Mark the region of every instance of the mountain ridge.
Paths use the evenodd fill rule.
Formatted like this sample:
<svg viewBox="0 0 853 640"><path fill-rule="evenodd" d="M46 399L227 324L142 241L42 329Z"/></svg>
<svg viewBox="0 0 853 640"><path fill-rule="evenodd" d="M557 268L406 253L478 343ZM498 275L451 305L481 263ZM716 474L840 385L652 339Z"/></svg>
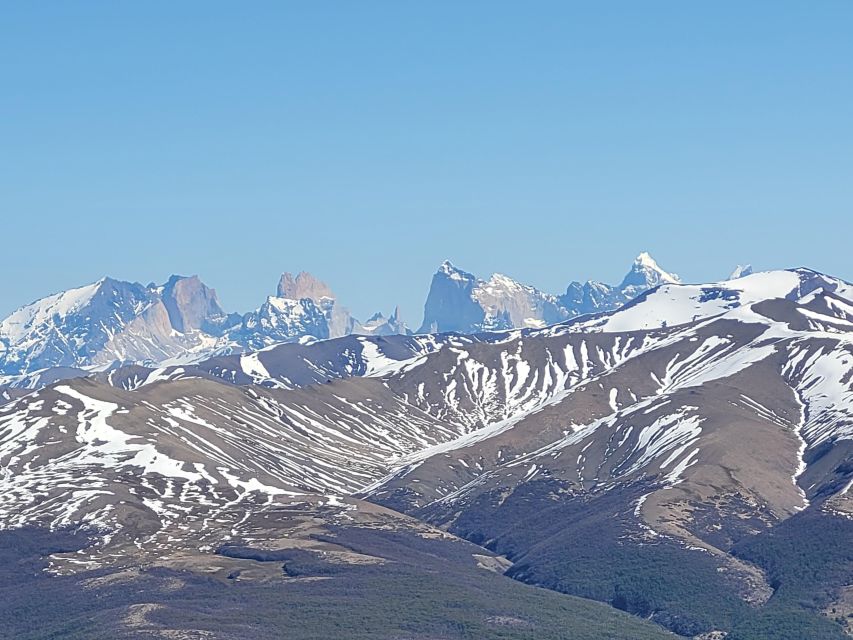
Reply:
<svg viewBox="0 0 853 640"><path fill-rule="evenodd" d="M295 275L284 272L274 293L255 310L242 314L224 312L215 291L195 276L171 276L163 285L144 285L103 278L95 283L43 298L21 308L0 322L0 376L6 385L30 386L40 379L51 379L59 371L84 373L131 362L147 365L190 363L221 354L260 349L282 342L335 338L347 335L387 335L411 333L396 308L390 316L376 315L361 323L339 301L330 287L307 271ZM419 333L453 331L461 333L547 326L580 316L614 309L656 285L677 282L679 278L663 270L648 253L642 252L619 285L572 282L563 295L548 294L499 273L484 281L445 260L435 275L425 305L425 316ZM444 316L429 319L436 312Z"/></svg>

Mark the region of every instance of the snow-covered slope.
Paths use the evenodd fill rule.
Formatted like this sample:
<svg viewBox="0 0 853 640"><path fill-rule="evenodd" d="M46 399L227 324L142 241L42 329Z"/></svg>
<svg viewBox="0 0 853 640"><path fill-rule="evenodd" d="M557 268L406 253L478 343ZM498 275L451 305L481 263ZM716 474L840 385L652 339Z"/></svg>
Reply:
<svg viewBox="0 0 853 640"><path fill-rule="evenodd" d="M806 269L797 269L754 273L737 279L703 285L664 284L639 297L615 312L596 318L571 323L572 330L585 331L627 331L679 325L725 313L726 311L764 300L779 299L799 300L818 290L835 293L846 298L853 296L853 286L841 280Z"/></svg>
<svg viewBox="0 0 853 640"><path fill-rule="evenodd" d="M761 273L725 285L739 297L709 297L695 319L696 287L666 284L630 307L600 318L585 331L583 322L538 330L520 330L475 336L351 337L308 345L283 345L257 353L214 360L208 365L149 373L139 385L101 384L91 381L66 382L10 403L0 415L0 465L4 470L5 522L19 524L41 517L58 526L86 516L88 488L73 500L41 502L58 487L90 487L102 508L121 494L130 468L142 469L136 477L155 504L186 502L187 491L213 502L234 499L231 490L273 496L290 492L366 492L387 501L404 491L407 505L461 504L481 492L547 475L597 488L653 477L660 479L659 491L705 482L702 474L722 464L718 456L740 456L736 450L719 448L719 438L739 438L739 425L749 423L782 463L768 463L767 471L732 488L771 505L774 514L792 513L815 498L835 498L845 471L808 464L812 449L853 440L853 323L853 290L845 283L807 270ZM91 517L106 527L115 526L117 513ZM147 505L155 519L178 508ZM97 492L106 472L112 489ZM217 498L218 484L230 489ZM646 306L657 314L636 312Z"/></svg>

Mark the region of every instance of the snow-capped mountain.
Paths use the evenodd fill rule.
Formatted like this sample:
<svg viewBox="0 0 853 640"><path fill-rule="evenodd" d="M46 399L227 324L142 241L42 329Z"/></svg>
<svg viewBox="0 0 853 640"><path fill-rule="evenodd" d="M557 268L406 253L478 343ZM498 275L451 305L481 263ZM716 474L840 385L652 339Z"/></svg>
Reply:
<svg viewBox="0 0 853 640"><path fill-rule="evenodd" d="M399 307L396 307L389 317L385 317L381 312L377 312L365 322L358 324L354 333L361 335L374 335L378 336L397 335L411 335L412 331L406 326L405 322L401 319Z"/></svg>
<svg viewBox="0 0 853 640"><path fill-rule="evenodd" d="M350 335L376 335L404 334L411 333L401 320L397 308L391 317L386 319L381 313L376 314L363 324L353 317L347 308L339 304L337 298L328 285L307 272L296 274L284 273L279 282L276 296L270 296L259 309L244 316L241 325L227 334L230 350L256 350L279 343L310 339L322 340ZM219 351L226 350L220 345Z"/></svg>
<svg viewBox="0 0 853 640"><path fill-rule="evenodd" d="M43 298L16 311L0 323L0 375L13 376L48 368L105 366L118 361L158 362L182 353L202 352L212 345L214 332L223 330L231 320L220 307L215 292L207 287L196 277L174 276L163 286L146 286L105 278L95 283Z"/></svg>
<svg viewBox="0 0 853 640"><path fill-rule="evenodd" d="M358 323L351 315L349 310L339 304L335 295L327 284L319 280L311 274L303 271L295 276L289 273L282 274L276 293L279 298L295 301L310 300L319 308L326 319L327 331L316 333L307 330L304 335L311 335L321 339L320 333L325 333L327 337L340 337L354 333Z"/></svg>
<svg viewBox="0 0 853 640"><path fill-rule="evenodd" d="M560 321L569 317L558 305L556 298L529 286L523 285L502 274L494 274L486 282L456 267L449 261L444 261L434 275L424 309L424 320L418 333L433 333L448 332L471 333L520 327L537 327Z"/></svg>
<svg viewBox="0 0 853 640"><path fill-rule="evenodd" d="M47 297L19 310L0 323L0 382L23 388L36 388L53 381L132 362L150 367L184 365L220 355L263 349L282 343L330 339L350 335L382 336L412 333L402 320L397 309L387 318L379 312L362 324L337 299L330 287L309 273L282 274L274 294L255 310L243 315L225 314L214 292L196 277L174 276L162 285L129 283L106 278L94 284ZM498 273L483 281L445 261L433 277L420 333L454 332L464 334L520 328L539 328L631 305L631 301L654 289L666 293L680 278L664 270L646 253L641 253L619 285L572 282L563 296L550 295ZM702 298L726 300L734 293L726 283L679 289ZM734 275L749 273L749 268L739 268ZM741 282L743 276L730 281Z"/></svg>
<svg viewBox="0 0 853 640"><path fill-rule="evenodd" d="M853 284L806 269L766 272L702 286L663 282L616 310L547 327L463 335L352 336L303 344L293 342L166 369L121 368L86 380L61 381L0 407L0 527L84 525L97 533L93 545L77 553L54 553L51 566L55 572L116 571L153 562L190 571L222 562L214 551L228 545L261 550L230 558L223 575L255 570L269 551L315 539L318 526L338 533L379 508L406 513L409 521L385 516L370 527L397 534L418 522L454 533L509 559L501 570L518 580L611 604L689 637L751 637L743 629L778 628L779 608L802 625L834 625L818 608L842 607L853 566L848 558L853 502ZM779 565L794 552L802 565L821 569L786 572ZM447 269L462 291L479 286L475 278Z"/></svg>
<svg viewBox="0 0 853 640"><path fill-rule="evenodd" d="M380 335L410 332L396 312L387 319L378 314L362 325L339 303L329 286L305 271L295 276L289 273L282 274L275 296L270 296L255 310L245 314L227 313L222 309L215 292L196 277L173 276L163 285L130 283L107 278L95 283L46 297L16 311L0 323L0 380L26 388L34 388L51 381L130 362L149 365L196 361L215 355L259 349L280 343L314 339L321 340L353 334Z"/></svg>
<svg viewBox="0 0 853 640"><path fill-rule="evenodd" d="M570 316L576 316L612 310L626 303L646 291L660 285L681 282L677 275L664 271L647 252L642 252L634 261L629 271L619 285L609 285L601 282L589 281L585 283L572 282L559 300Z"/></svg>
<svg viewBox="0 0 853 640"><path fill-rule="evenodd" d="M564 294L557 296L545 293L501 274L494 274L487 282L455 267L448 261L444 262L433 277L424 312L424 320L419 333L440 332L474 333L478 331L541 327L577 316L615 309L640 294L659 285L680 282L678 276L664 271L648 253L643 252L635 260L630 270L618 286L591 281L585 283L571 282Z"/></svg>
<svg viewBox="0 0 853 640"><path fill-rule="evenodd" d="M330 337L329 319L326 309L321 308L316 302L309 298L296 299L274 296L269 296L265 302L256 310L245 315L239 327L228 332L227 339L236 348L244 347L251 350L257 350L278 343L287 342L308 337L318 339L326 339Z"/></svg>

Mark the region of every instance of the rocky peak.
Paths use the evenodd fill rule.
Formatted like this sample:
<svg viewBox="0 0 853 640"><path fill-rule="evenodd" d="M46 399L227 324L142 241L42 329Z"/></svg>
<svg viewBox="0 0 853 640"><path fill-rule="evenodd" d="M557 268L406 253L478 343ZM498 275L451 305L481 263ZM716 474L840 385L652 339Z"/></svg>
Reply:
<svg viewBox="0 0 853 640"><path fill-rule="evenodd" d="M226 315L219 303L215 290L208 287L195 275L188 277L173 275L162 288L161 298L166 308L171 325L178 331L185 332L202 328L209 320Z"/></svg>
<svg viewBox="0 0 853 640"><path fill-rule="evenodd" d="M433 276L424 309L424 321L419 331L423 333L432 332L469 332L483 326L485 312L479 302L473 298L473 291L480 282L474 275L456 268L449 260L445 260Z"/></svg>
<svg viewBox="0 0 853 640"><path fill-rule="evenodd" d="M456 281L468 283L475 283L478 279L472 274L456 267L448 260L444 260L440 266L434 277L445 277Z"/></svg>
<svg viewBox="0 0 853 640"><path fill-rule="evenodd" d="M390 317L386 317L382 312L376 312L365 323L358 323L355 327L353 332L362 335L393 335L397 334L410 335L412 332L401 319L400 314L399 307L396 306Z"/></svg>
<svg viewBox="0 0 853 640"><path fill-rule="evenodd" d="M664 284L677 284L681 282L680 278L675 274L667 272L660 267L648 252L641 252L634 261L630 270L623 280L619 287L622 290L636 289L645 290Z"/></svg>
<svg viewBox="0 0 853 640"><path fill-rule="evenodd" d="M334 299L335 295L327 284L321 281L308 272L302 271L295 276L287 272L283 273L280 279L277 290L277 297L298 300L307 298L317 302L323 298L330 298Z"/></svg>

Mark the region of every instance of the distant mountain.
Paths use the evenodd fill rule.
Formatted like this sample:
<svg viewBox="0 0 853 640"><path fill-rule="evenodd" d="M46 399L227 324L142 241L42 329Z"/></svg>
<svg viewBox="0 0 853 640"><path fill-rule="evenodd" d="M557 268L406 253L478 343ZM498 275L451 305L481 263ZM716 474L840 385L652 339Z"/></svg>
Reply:
<svg viewBox="0 0 853 640"><path fill-rule="evenodd" d="M107 277L96 283L43 298L16 311L0 323L0 384L33 389L53 381L129 363L152 366L189 364L214 356L263 349L281 343L324 340L351 335L383 336L412 334L396 308L389 318L378 312L364 322L355 319L327 284L305 271L296 274L282 273L275 292L256 309L245 314L225 313L213 290L196 277L173 276L163 285L122 282ZM450 333L467 334L523 328L540 328L582 316L615 310L655 287L680 283L678 276L663 270L649 254L641 252L618 286L599 282L572 282L561 296L550 294L497 273L485 281L445 260L434 275L424 307L424 318L419 334ZM738 267L731 277L742 277L751 272L751 267Z"/></svg>
<svg viewBox="0 0 853 640"><path fill-rule="evenodd" d="M265 302L256 310L245 315L239 327L228 332L227 339L235 348L244 347L251 350L261 349L274 344L305 338L326 339L330 337L329 318L326 311L310 298L295 299L273 296L269 296Z"/></svg>
<svg viewBox="0 0 853 640"><path fill-rule="evenodd" d="M433 277L424 310L424 320L418 333L434 333L449 332L468 333L524 327L537 327L563 320L570 316L557 304L557 298L544 293L532 287L521 284L504 275L495 274L486 282L456 267L450 262L445 260Z"/></svg>
<svg viewBox="0 0 853 640"><path fill-rule="evenodd" d="M399 307L395 307L391 315L386 318L380 311L372 316L365 322L359 324L353 333L361 335L373 335L377 336L398 335L411 335L412 332L401 319Z"/></svg>
<svg viewBox="0 0 853 640"><path fill-rule="evenodd" d="M560 302L572 316L609 311L617 308L644 292L662 284L679 283L680 279L677 275L664 271L648 253L642 252L634 261L629 271L618 286L592 281L584 283L572 282L567 288L566 293L559 298Z"/></svg>
<svg viewBox="0 0 853 640"><path fill-rule="evenodd" d="M348 311L338 304L335 296L328 285L305 271L295 275L288 273L282 274L277 289L276 296L271 296L256 310L245 315L239 328L229 332L228 337L235 348L259 349L273 344L306 338L325 339L351 334L357 324Z"/></svg>
<svg viewBox="0 0 853 640"><path fill-rule="evenodd" d="M282 274L277 291L277 297L294 301L311 300L323 314L326 319L327 329L325 337L339 337L353 333L359 324L351 315L349 310L339 304L335 295L329 286L309 273L303 271L295 276L289 273ZM310 331L305 334L319 338L323 336Z"/></svg>
<svg viewBox="0 0 853 640"><path fill-rule="evenodd" d="M572 282L562 296L555 296L518 282L502 274L494 274L488 281L483 281L445 261L433 277L424 312L424 318L419 333L450 332L468 333L516 328L536 328L563 321L575 316L612 310L624 304L640 294L659 285L680 282L679 277L661 269L650 255L644 252L636 258L630 270L618 286L591 281L584 283Z"/></svg>
<svg viewBox="0 0 853 640"><path fill-rule="evenodd" d="M74 377L88 370L104 369L123 363L151 365L194 362L214 355L261 349L275 344L308 340L323 340L353 334L372 335L411 334L397 311L389 319L378 314L362 325L341 305L328 285L306 272L295 275L283 273L274 296L270 296L255 310L245 314L225 313L213 291L197 277L173 276L163 285L123 282L110 278L43 298L18 310L0 322L0 380L25 388L34 388L58 379Z"/></svg>
<svg viewBox="0 0 853 640"><path fill-rule="evenodd" d="M163 286L147 286L105 278L95 283L46 297L19 309L0 323L0 375L16 375L54 367L106 366L115 362L159 362L177 355L205 351L234 318L227 315L220 307L214 290L207 287L196 277L174 276Z"/></svg>
<svg viewBox="0 0 853 640"><path fill-rule="evenodd" d="M379 312L363 324L353 317L348 309L339 304L336 296L328 285L307 272L301 272L296 275L285 273L281 276L275 297L271 297L257 310L244 316L241 326L227 335L236 349L258 349L278 343L310 338L321 340L349 335L386 335L411 333L399 317L399 310L395 309L391 317L386 319Z"/></svg>

